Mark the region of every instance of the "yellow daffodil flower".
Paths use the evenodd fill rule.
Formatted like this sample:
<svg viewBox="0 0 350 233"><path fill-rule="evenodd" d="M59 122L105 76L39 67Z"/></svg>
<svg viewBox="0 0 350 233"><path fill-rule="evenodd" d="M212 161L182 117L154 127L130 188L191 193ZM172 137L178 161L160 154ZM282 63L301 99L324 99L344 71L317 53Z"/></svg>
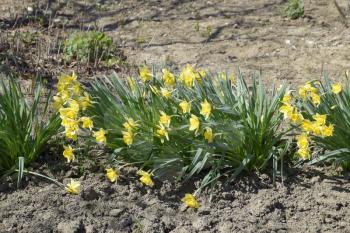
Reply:
<svg viewBox="0 0 350 233"><path fill-rule="evenodd" d="M292 106L290 105L282 105L279 110L280 112L284 114L284 119L286 119L290 118L290 117L293 113L294 110Z"/></svg>
<svg viewBox="0 0 350 233"><path fill-rule="evenodd" d="M106 134L105 130L102 128L100 128L100 130L93 133L93 135L95 138L97 143L106 143L106 138L105 134Z"/></svg>
<svg viewBox="0 0 350 233"><path fill-rule="evenodd" d="M87 92L84 92L84 95L80 97L79 98L79 105L84 112L88 107L92 106L92 102L93 103L90 96Z"/></svg>
<svg viewBox="0 0 350 233"><path fill-rule="evenodd" d="M298 124L302 122L303 121L303 117L302 114L301 114L294 109L294 111L291 115L290 117L291 121L292 122L296 124Z"/></svg>
<svg viewBox="0 0 350 233"><path fill-rule="evenodd" d="M82 123L82 127L87 129L92 130L93 126L93 122L91 118L89 117L81 117L80 120Z"/></svg>
<svg viewBox="0 0 350 233"><path fill-rule="evenodd" d="M161 111L160 112L161 116L160 117L159 123L162 125L167 126L165 127L169 127L171 122L171 116L167 115L165 112Z"/></svg>
<svg viewBox="0 0 350 233"><path fill-rule="evenodd" d="M302 148L298 150L297 153L303 160L309 159L310 158L310 154L308 149L306 149Z"/></svg>
<svg viewBox="0 0 350 233"><path fill-rule="evenodd" d="M152 77L153 76L150 70L147 66L142 66L139 70L139 74L142 81L145 82L150 81L150 80Z"/></svg>
<svg viewBox="0 0 350 233"><path fill-rule="evenodd" d="M130 147L133 143L134 137L134 135L132 131L122 131L123 136L123 140L126 145Z"/></svg>
<svg viewBox="0 0 350 233"><path fill-rule="evenodd" d="M169 141L169 137L168 132L164 125L162 124L158 125L157 125L156 136L160 138L162 143L164 143L164 138L168 139L166 140Z"/></svg>
<svg viewBox="0 0 350 233"><path fill-rule="evenodd" d="M184 198L181 199L181 201L185 203L188 207L197 209L199 208L199 204L197 200L194 195L186 193Z"/></svg>
<svg viewBox="0 0 350 233"><path fill-rule="evenodd" d="M76 109L69 107L67 108L60 108L59 110L60 116L61 118L65 118L76 119L78 115L78 111L76 111Z"/></svg>
<svg viewBox="0 0 350 233"><path fill-rule="evenodd" d="M286 105L290 105L292 100L292 97L290 93L288 91L288 93L284 95L282 99L282 103Z"/></svg>
<svg viewBox="0 0 350 233"><path fill-rule="evenodd" d="M329 126L324 126L322 132L323 137L328 137L333 136L334 127L331 123Z"/></svg>
<svg viewBox="0 0 350 233"><path fill-rule="evenodd" d="M317 106L321 103L321 99L320 95L317 94L313 92L309 95L311 96L312 103Z"/></svg>
<svg viewBox="0 0 350 233"><path fill-rule="evenodd" d="M200 123L200 122L197 116L196 116L192 114L190 119L190 123L189 130L191 131L195 131L196 133L196 135L199 129Z"/></svg>
<svg viewBox="0 0 350 233"><path fill-rule="evenodd" d="M339 94L342 90L342 84L340 83L335 83L337 84L333 84L332 87L332 92L335 94Z"/></svg>
<svg viewBox="0 0 350 233"><path fill-rule="evenodd" d="M78 181L74 181L72 178L70 182L70 184L69 182L65 188L68 193L76 195L79 194L80 190L80 182Z"/></svg>
<svg viewBox="0 0 350 233"><path fill-rule="evenodd" d="M63 97L58 96L54 96L53 99L54 103L53 104L54 109L57 110L58 110L63 107L64 102L62 98Z"/></svg>
<svg viewBox="0 0 350 233"><path fill-rule="evenodd" d="M304 131L308 132L312 132L313 130L313 126L311 122L312 121L307 120L303 120L302 125L301 123L301 127Z"/></svg>
<svg viewBox="0 0 350 233"><path fill-rule="evenodd" d="M200 114L204 116L206 120L207 119L208 119L210 114L211 114L212 107L210 103L206 100L205 101L201 103L201 109Z"/></svg>
<svg viewBox="0 0 350 233"><path fill-rule="evenodd" d="M326 124L326 121L327 115L323 115L316 113L313 117L314 120L316 121L317 125L322 126Z"/></svg>
<svg viewBox="0 0 350 233"><path fill-rule="evenodd" d="M169 87L174 87L176 83L175 76L170 71L166 69L162 69L163 77L162 76L164 84Z"/></svg>
<svg viewBox="0 0 350 233"><path fill-rule="evenodd" d="M73 148L69 145L70 146L64 146L63 156L66 158L68 163L71 163L69 162L74 161L75 157L73 152Z"/></svg>
<svg viewBox="0 0 350 233"><path fill-rule="evenodd" d="M309 144L308 137L306 133L302 133L302 134L297 136L297 144L299 148L308 148Z"/></svg>
<svg viewBox="0 0 350 233"><path fill-rule="evenodd" d="M109 181L113 183L117 181L119 177L119 172L116 170L112 168L108 168L104 170L106 170L106 175Z"/></svg>
<svg viewBox="0 0 350 233"><path fill-rule="evenodd" d="M138 127L138 125L132 118L128 118L126 119L127 121L123 123L123 127L128 131L131 131L137 127Z"/></svg>
<svg viewBox="0 0 350 233"><path fill-rule="evenodd" d="M161 88L160 91L162 96L167 99L171 98L172 91L169 91L169 90L165 88Z"/></svg>
<svg viewBox="0 0 350 233"><path fill-rule="evenodd" d="M78 132L77 131L75 128L67 127L65 129L65 134L66 138L70 139L74 141L78 140L77 139Z"/></svg>
<svg viewBox="0 0 350 233"><path fill-rule="evenodd" d="M191 109L191 103L190 103L186 101L181 101L179 104L180 108L181 108L183 113L185 114L186 113L190 113Z"/></svg>
<svg viewBox="0 0 350 233"><path fill-rule="evenodd" d="M189 64L187 64L180 74L179 79L183 82L185 86L189 87L193 87L194 83L194 81L196 78L196 76L194 68Z"/></svg>
<svg viewBox="0 0 350 233"><path fill-rule="evenodd" d="M141 182L146 185L150 187L153 187L154 185L154 183L151 177L152 175L149 173L141 170L136 173L141 176L140 179Z"/></svg>
<svg viewBox="0 0 350 233"><path fill-rule="evenodd" d="M214 139L214 135L212 129L210 127L206 127L205 130L204 134L204 138L209 142L207 143L212 143Z"/></svg>

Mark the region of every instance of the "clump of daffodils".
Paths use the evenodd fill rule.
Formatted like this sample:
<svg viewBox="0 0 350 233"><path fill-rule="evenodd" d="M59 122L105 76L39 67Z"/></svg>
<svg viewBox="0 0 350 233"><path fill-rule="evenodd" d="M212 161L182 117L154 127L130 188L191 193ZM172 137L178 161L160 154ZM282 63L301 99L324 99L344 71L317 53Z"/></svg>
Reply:
<svg viewBox="0 0 350 233"><path fill-rule="evenodd" d="M61 124L64 128L65 137L73 142L77 140L79 135L83 131L93 132L94 137L98 143L105 143L106 141L105 133L104 129L100 129L94 133L93 130L94 126L92 118L84 115L85 110L92 105L92 101L90 95L85 91L83 89L80 82L78 81L77 77L74 73L71 75L63 75L58 78L57 90L57 94L53 97L54 103L54 107L59 113L61 120ZM74 150L71 145L67 145L69 146L64 146L63 156L70 162L75 160Z"/></svg>
<svg viewBox="0 0 350 233"><path fill-rule="evenodd" d="M301 158L305 160L311 157L309 148L310 138L314 136L325 138L333 135L334 126L331 124L327 124L326 120L328 115L315 113L311 118L305 120L303 115L298 108L293 103L293 97L291 92L286 93L282 100L282 105L280 108L280 112L284 114L284 119L288 120L299 128L301 132L296 138L298 148L297 153ZM306 84L301 86L298 91L298 95L296 98L303 102L309 101L317 108L321 103L321 96L318 89L314 86L312 82L307 82ZM341 86L337 85L333 85L332 89L333 93L338 94L341 90Z"/></svg>

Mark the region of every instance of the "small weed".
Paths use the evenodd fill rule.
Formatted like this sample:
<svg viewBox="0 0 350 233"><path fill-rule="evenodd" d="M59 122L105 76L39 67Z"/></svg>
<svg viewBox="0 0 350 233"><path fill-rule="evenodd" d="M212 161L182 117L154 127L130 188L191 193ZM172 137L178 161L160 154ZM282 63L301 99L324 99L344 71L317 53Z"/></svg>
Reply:
<svg viewBox="0 0 350 233"><path fill-rule="evenodd" d="M304 14L304 1L302 0L288 0L288 2L287 6L284 10L284 14L292 19L296 19L302 17Z"/></svg>

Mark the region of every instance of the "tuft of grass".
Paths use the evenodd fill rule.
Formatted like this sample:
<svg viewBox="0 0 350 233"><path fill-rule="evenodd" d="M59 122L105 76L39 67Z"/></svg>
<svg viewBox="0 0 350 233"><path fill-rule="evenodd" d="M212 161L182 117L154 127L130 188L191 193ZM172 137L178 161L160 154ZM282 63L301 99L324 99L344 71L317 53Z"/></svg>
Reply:
<svg viewBox="0 0 350 233"><path fill-rule="evenodd" d="M287 87L283 86L278 90L273 89L270 93L256 77L252 78L253 86L248 86L242 74L239 74L237 82L223 74L206 74L202 71L192 71L197 77L192 87L185 86L176 74L176 83L171 92L171 97L165 97L158 91L162 88L167 88L160 75L153 69L151 80L144 82L137 79L129 79L129 84L115 74L108 78L99 79L92 86L91 94L94 99L94 105L88 109L88 113L93 119L96 127L107 129L107 147L113 151L112 158L127 164L133 164L143 169L150 169L159 177L168 177L175 176L186 181L197 175L203 177L200 189L209 186L214 186L217 180L223 178L228 182L244 172L249 173L257 170L262 171L270 168L276 174L277 167L276 163L281 160L287 146L287 141L284 137L288 130L281 127L282 117L278 110L281 105L281 100ZM167 129L169 136L169 140L157 136L159 121L162 114L160 110L171 117L171 122ZM138 124L133 131L133 141L131 145L126 145L123 136L126 131L125 123L130 117ZM191 114L197 116L200 122L200 126L197 132L189 130ZM213 107L208 119L201 115L202 103L206 101ZM191 103L191 113L183 113L178 104L185 100ZM211 142L205 138L205 133L208 128L212 129L215 139Z"/></svg>
<svg viewBox="0 0 350 233"><path fill-rule="evenodd" d="M292 19L296 19L301 17L304 16L304 0L288 0L288 2L286 7L284 10L284 14L288 17Z"/></svg>
<svg viewBox="0 0 350 233"><path fill-rule="evenodd" d="M13 172L17 165L20 157L23 157L26 165L36 160L40 154L44 151L48 141L55 135L58 133L60 126L60 119L56 113L51 114L49 110L49 105L51 98L50 93L45 99L43 104L42 101L42 94L43 89L41 83L36 83L34 94L34 96L31 101L26 101L25 97L21 90L20 85L10 78L5 80L0 80L0 168L0 175L3 175L8 172Z"/></svg>

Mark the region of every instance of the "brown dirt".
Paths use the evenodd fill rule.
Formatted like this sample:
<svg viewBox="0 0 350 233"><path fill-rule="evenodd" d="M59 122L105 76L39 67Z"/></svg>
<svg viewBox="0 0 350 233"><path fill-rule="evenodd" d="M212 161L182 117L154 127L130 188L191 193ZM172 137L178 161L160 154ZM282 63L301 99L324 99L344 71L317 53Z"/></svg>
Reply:
<svg viewBox="0 0 350 233"><path fill-rule="evenodd" d="M96 173L90 171L78 179L82 182L82 193L76 196L67 194L61 189L54 185L32 178L28 178L26 187L18 190L7 190L2 186L4 192L0 192L0 232L142 232L171 232L175 233L208 232L350 232L350 205L349 196L350 190L349 173L346 178L330 174L328 169L317 169L305 167L301 170L288 170L284 185L277 183L277 188L273 188L269 176L263 174L241 178L227 187L220 187L217 191L212 202L208 202L208 195L201 195L199 199L201 207L196 211L184 208L180 201L185 192L192 192L190 185L176 185L168 181L156 181L156 187L152 189L146 188L139 183L135 174L136 169L131 168L123 171L123 176L118 184L111 184L107 181L102 172ZM75 177L74 173L67 172L63 181L68 182L67 177ZM70 168L62 164L65 169Z"/></svg>

